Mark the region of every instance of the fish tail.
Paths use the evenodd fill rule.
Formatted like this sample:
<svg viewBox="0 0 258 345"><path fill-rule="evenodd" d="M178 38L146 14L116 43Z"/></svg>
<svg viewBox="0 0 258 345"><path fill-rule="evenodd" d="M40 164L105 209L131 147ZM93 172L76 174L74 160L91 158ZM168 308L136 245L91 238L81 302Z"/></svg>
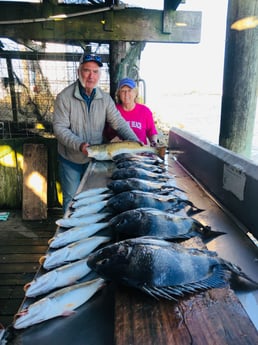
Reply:
<svg viewBox="0 0 258 345"><path fill-rule="evenodd" d="M50 238L48 241L48 245L50 245L54 240L54 238Z"/></svg>
<svg viewBox="0 0 258 345"><path fill-rule="evenodd" d="M205 238L213 238L226 234L225 232L211 230L211 227L209 226L205 226L201 228L201 235Z"/></svg>
<svg viewBox="0 0 258 345"><path fill-rule="evenodd" d="M31 285L31 282L27 283L26 283L23 288L24 292L26 292Z"/></svg>
<svg viewBox="0 0 258 345"><path fill-rule="evenodd" d="M201 209L195 206L192 202L188 200L184 200L185 204L186 204L191 207L190 208L190 209L186 211L188 212L186 212L188 216L193 216L191 215L197 214L204 211L204 209Z"/></svg>
<svg viewBox="0 0 258 345"><path fill-rule="evenodd" d="M223 261L223 265L230 271L232 275L231 279L235 279L239 280L239 278L243 278L245 280L249 282L257 287L258 287L258 282L254 280L242 271L242 269L238 266L229 262L225 261Z"/></svg>
<svg viewBox="0 0 258 345"><path fill-rule="evenodd" d="M45 262L46 258L46 256L42 256L41 258L40 256L39 262L42 266L44 262Z"/></svg>

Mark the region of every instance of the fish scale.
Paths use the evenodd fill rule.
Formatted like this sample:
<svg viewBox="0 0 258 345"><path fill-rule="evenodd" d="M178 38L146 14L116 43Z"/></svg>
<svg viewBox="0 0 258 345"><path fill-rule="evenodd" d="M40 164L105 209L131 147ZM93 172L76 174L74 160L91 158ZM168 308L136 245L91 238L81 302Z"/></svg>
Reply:
<svg viewBox="0 0 258 345"><path fill-rule="evenodd" d="M155 236L172 240L184 240L196 236L200 237L205 241L207 241L223 234L225 232L216 231L212 231L209 226L205 226L195 219L187 216L180 216L175 214L149 207L140 207L142 208L131 209L123 212L111 218L109 222L110 227L115 230L117 234L124 238L144 236Z"/></svg>
<svg viewBox="0 0 258 345"><path fill-rule="evenodd" d="M243 278L258 287L258 282L254 281L249 277L237 266L219 257L215 252L193 248L186 248L179 244L166 241L155 238L144 237L120 241L106 246L89 255L87 261L88 266L103 278L127 285L141 290L153 297L173 300L180 296L218 287L223 287L227 285L232 277Z"/></svg>
<svg viewBox="0 0 258 345"><path fill-rule="evenodd" d="M113 214L117 214L131 209L135 209L141 207L149 207L159 209L164 211L169 210L172 212L177 212L183 209L187 206L190 206L193 212L200 212L201 210L196 208L189 200L183 199L176 196L172 194L166 195L158 195L150 192L146 192L135 190L133 191L126 191L118 194L110 198L107 203L107 209L110 210Z"/></svg>

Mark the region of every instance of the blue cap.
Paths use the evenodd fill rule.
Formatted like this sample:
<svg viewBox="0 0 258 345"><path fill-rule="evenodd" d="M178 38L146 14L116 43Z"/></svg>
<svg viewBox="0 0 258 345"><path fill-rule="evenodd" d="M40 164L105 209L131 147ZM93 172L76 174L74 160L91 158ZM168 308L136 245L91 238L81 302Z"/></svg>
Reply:
<svg viewBox="0 0 258 345"><path fill-rule="evenodd" d="M132 89L136 87L136 84L134 80L129 78L124 78L119 82L118 87L119 88L123 88L121 87L127 86Z"/></svg>
<svg viewBox="0 0 258 345"><path fill-rule="evenodd" d="M97 63L101 68L103 65L101 61L101 57L97 55L91 54L83 54L80 59L80 64L82 64L88 62L93 62Z"/></svg>

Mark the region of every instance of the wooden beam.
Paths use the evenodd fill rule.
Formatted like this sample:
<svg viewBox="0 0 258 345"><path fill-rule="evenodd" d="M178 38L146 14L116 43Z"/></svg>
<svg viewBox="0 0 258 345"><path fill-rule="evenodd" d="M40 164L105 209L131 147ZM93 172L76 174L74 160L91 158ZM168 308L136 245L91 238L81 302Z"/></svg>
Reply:
<svg viewBox="0 0 258 345"><path fill-rule="evenodd" d="M201 12L185 11L173 11L168 13L166 33L163 32L163 11L142 9L138 8L127 8L120 10L113 10L78 16L56 21L49 21L49 18L44 21L36 21L37 18L30 13L26 15L23 8L23 17L17 16L17 10L14 12L16 20L20 18L20 23L15 22L10 25L11 21L10 14L7 14L6 9L0 4L0 37L7 37L14 39L18 37L25 40L31 39L35 40L46 41L65 42L73 40L89 40L97 42L124 41L139 41L152 42L175 43L199 43L201 30ZM26 22L25 17L32 19Z"/></svg>
<svg viewBox="0 0 258 345"><path fill-rule="evenodd" d="M9 51L0 51L0 58L12 59L27 60L32 60L39 61L37 60L56 61L74 61L78 62L82 54L80 53L71 53L67 52L61 53L39 52L33 51L35 52L29 51L11 51L7 50ZM100 54L103 62L109 62L109 55L107 54Z"/></svg>
<svg viewBox="0 0 258 345"><path fill-rule="evenodd" d="M258 18L258 0L248 0L244 1L238 0L230 0L228 7L226 42L224 68L223 90L221 116L219 144L224 147L235 152L243 155L250 159L256 112L257 100L258 70L258 53L257 28L249 26L251 22L250 18ZM237 26L237 22L243 24Z"/></svg>

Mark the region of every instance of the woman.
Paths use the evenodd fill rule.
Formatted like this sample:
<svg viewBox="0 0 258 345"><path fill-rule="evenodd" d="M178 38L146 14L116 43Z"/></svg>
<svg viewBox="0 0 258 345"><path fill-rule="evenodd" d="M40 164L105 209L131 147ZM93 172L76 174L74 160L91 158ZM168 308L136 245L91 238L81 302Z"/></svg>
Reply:
<svg viewBox="0 0 258 345"><path fill-rule="evenodd" d="M117 108L123 117L128 123L133 131L137 135L138 139L146 145L149 142L151 146L157 146L157 135L158 133L154 123L153 116L151 110L146 106L137 102L138 90L135 81L129 78L124 78L119 82L117 92L116 91ZM108 139L114 141L114 137L118 135L111 129L107 127L103 135Z"/></svg>

